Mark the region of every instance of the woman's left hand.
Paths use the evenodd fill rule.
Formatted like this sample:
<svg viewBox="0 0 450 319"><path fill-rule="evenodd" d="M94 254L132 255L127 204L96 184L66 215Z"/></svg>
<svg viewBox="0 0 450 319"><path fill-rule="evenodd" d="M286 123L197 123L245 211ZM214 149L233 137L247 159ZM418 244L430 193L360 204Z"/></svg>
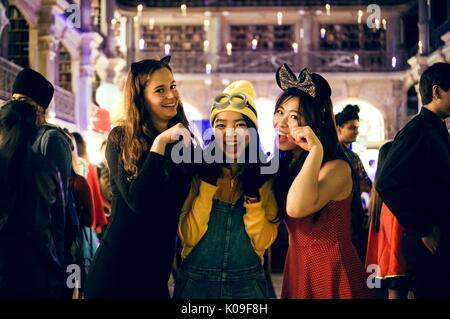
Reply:
<svg viewBox="0 0 450 319"><path fill-rule="evenodd" d="M299 126L295 127L291 127L288 136L289 141L296 144L306 151L310 152L313 148L317 148L322 149L322 145L320 141L312 129L308 126Z"/></svg>

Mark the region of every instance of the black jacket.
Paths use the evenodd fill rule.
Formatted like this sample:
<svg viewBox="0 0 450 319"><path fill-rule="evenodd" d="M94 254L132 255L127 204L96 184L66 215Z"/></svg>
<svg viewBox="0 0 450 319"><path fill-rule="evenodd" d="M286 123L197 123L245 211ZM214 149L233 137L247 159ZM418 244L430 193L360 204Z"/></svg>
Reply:
<svg viewBox="0 0 450 319"><path fill-rule="evenodd" d="M120 155L120 143L114 142L122 139L123 129L117 126L110 134L106 150L106 156L111 175L112 199L112 216L101 244L97 251L87 278L85 293L86 298L152 298L165 299L169 297L168 288L168 281L172 267L175 251L175 244L178 219L181 208L190 188L190 174L179 164L174 164L170 158L170 146L166 147L166 157L152 152L144 153L138 163L138 176L130 180L119 159Z"/></svg>
<svg viewBox="0 0 450 319"><path fill-rule="evenodd" d="M64 280L64 271L60 262L63 253L64 233L64 209L62 183L57 169L40 155L28 150L26 165L20 168L20 174L24 179L19 188L10 192L12 204L7 212L6 223L0 228L0 297L31 298L59 298ZM6 208L3 204L1 209Z"/></svg>
<svg viewBox="0 0 450 319"><path fill-rule="evenodd" d="M408 230L416 232L420 237L428 235L434 226L438 226L445 236L450 236L450 151L449 134L443 121L436 114L423 107L419 114L412 119L396 136L391 149L384 163L377 183L376 188L383 200L397 218L400 224Z"/></svg>

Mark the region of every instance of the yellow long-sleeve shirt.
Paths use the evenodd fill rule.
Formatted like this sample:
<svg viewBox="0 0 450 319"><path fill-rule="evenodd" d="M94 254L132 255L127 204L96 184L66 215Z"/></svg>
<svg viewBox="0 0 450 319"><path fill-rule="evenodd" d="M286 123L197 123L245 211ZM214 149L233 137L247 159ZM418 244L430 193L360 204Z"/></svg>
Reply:
<svg viewBox="0 0 450 319"><path fill-rule="evenodd" d="M213 198L217 198L221 200L231 200L235 202L243 195L241 182L234 185L233 180L228 172L224 170L224 177L219 179L216 187L203 181L195 180L193 181L190 192L183 206L178 225L178 234L183 244L182 257L185 258L206 233L212 208ZM272 222L277 217L277 207L275 198L272 189L272 181L268 180L260 189L260 201L256 203L243 203L246 211L243 217L244 225L253 247L258 255L262 257L266 249L268 249L275 240L277 235L277 224Z"/></svg>

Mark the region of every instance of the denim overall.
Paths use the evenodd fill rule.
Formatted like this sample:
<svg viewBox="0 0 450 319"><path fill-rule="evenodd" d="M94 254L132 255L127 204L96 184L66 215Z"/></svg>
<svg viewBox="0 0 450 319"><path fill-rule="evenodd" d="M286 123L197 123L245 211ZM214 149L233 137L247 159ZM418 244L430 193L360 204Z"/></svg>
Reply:
<svg viewBox="0 0 450 319"><path fill-rule="evenodd" d="M207 231L203 237L184 260L180 268L175 285L174 298L179 299L259 299L268 298L268 290L264 271L259 257L254 250L245 229L243 218L245 211L242 200L234 205L214 198Z"/></svg>

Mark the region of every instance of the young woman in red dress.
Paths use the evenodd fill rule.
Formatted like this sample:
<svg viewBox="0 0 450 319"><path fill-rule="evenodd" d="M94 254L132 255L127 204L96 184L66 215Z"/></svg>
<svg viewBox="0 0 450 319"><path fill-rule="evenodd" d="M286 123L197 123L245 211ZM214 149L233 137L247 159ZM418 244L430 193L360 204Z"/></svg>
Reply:
<svg viewBox="0 0 450 319"><path fill-rule="evenodd" d="M280 203L279 208L286 213L285 221L289 236L289 246L286 258L281 298L371 298L374 294L369 289L366 282L368 277L352 243L351 229L352 205L362 204L354 194L354 181L351 165L339 145L332 110L330 86L324 78L317 74L311 74L305 69L296 77L286 64L277 71L277 82L283 92L276 102L274 118L274 126L278 133L281 162L276 184L276 191Z"/></svg>

